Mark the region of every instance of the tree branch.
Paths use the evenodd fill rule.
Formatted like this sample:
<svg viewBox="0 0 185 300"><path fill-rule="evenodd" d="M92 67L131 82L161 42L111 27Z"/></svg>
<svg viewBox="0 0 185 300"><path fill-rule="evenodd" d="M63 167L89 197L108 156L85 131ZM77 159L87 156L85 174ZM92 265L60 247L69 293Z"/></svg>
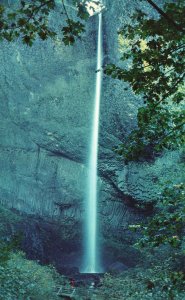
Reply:
<svg viewBox="0 0 185 300"><path fill-rule="evenodd" d="M71 21L70 23L70 19L67 11L66 8L64 1L65 0L62 0L62 4L64 11L65 14L68 20L70 26Z"/></svg>
<svg viewBox="0 0 185 300"><path fill-rule="evenodd" d="M181 77L178 78L178 79L172 87L170 87L170 89L167 93L163 95L162 99L157 102L154 106L154 110L161 102L163 102L166 97L170 96L171 90L172 92L174 88L181 82L182 82L185 76L185 72L184 72Z"/></svg>
<svg viewBox="0 0 185 300"><path fill-rule="evenodd" d="M185 29L178 24L172 19L158 6L151 0L146 0L155 10L167 20L169 24L173 26L175 29L184 33L185 33Z"/></svg>

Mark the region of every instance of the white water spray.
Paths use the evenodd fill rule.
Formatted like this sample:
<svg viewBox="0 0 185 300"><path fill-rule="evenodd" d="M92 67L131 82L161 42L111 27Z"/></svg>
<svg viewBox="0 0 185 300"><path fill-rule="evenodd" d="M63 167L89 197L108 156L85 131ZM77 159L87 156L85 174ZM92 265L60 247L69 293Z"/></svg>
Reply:
<svg viewBox="0 0 185 300"><path fill-rule="evenodd" d="M100 272L100 264L98 255L97 234L97 200L98 196L97 189L97 176L98 154L98 146L99 124L100 104L101 92L102 70L101 71L102 65L102 16L101 12L98 16L99 19L98 34L97 63L96 85L94 113L93 117L92 132L90 152L89 168L88 183L87 206L86 211L87 209L86 234L86 249L85 266L84 273L96 273Z"/></svg>

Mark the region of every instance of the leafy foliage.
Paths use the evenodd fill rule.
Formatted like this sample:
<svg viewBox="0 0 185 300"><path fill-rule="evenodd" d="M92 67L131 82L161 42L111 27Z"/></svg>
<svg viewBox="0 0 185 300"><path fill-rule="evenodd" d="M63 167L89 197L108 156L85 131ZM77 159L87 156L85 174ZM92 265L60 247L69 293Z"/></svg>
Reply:
<svg viewBox="0 0 185 300"><path fill-rule="evenodd" d="M8 41L12 41L21 36L23 43L29 45L30 47L38 35L43 40L49 37L52 37L56 34L51 30L49 29L48 22L48 17L50 10L54 9L54 1L39 0L41 1L30 1L32 2L20 1L19 3L19 7L14 7L13 12L1 5L0 10L0 35L1 39L4 39Z"/></svg>
<svg viewBox="0 0 185 300"><path fill-rule="evenodd" d="M183 144L185 140L184 129L185 120L184 99L185 88L184 84L185 72L184 73L185 65L185 23L183 16L185 13L185 6L184 1L179 0L174 3L167 3L164 7L165 15L174 20L180 28L179 30L170 24L166 18L162 15L156 19L150 18L142 11L137 11L132 17L132 24L125 25L119 32L119 39L124 40L121 60L125 63L125 68L121 68L111 64L106 66L105 73L117 79L127 81L133 89L134 93L142 96L144 100L144 106L139 109L137 118L138 124L138 128L131 133L117 151L128 160L134 160L161 152L164 148L171 149L175 149Z"/></svg>
<svg viewBox="0 0 185 300"><path fill-rule="evenodd" d="M117 276L113 276L106 273L102 281L102 287L98 291L101 300L107 299L116 300L149 300L147 299L155 300L164 299L175 300L179 300L184 299L185 295L184 282L185 284L185 277L183 273L179 271L171 271L170 268L170 262L155 266L151 266L147 269L139 267L128 271L121 275Z"/></svg>
<svg viewBox="0 0 185 300"><path fill-rule="evenodd" d="M183 17L185 10L185 6L184 1L179 0L172 3L167 3L164 7L162 13L157 9L160 14L157 18L150 18L142 11L137 11L132 18L132 24L127 24L119 32L119 39L122 55L121 59L124 65L124 69L112 64L106 66L105 73L117 79L125 81L129 83L134 93L141 96L144 101L143 106L138 110L137 119L137 128L131 132L124 142L116 151L127 160L138 160L149 158L155 158L156 154L160 154L163 149L175 149L184 146L185 136L184 132L185 116L184 101L185 87L184 82L185 74L184 70L185 64L185 40L184 36L185 28L185 23ZM153 255L153 261L158 249L161 254L164 247L167 251L163 261L166 266L166 270L161 269L159 260L155 265L149 278L147 274L147 269L143 269L141 274L137 273L136 278L140 278L138 285L135 287L129 273L128 278L122 279L122 290L118 296L116 290L111 299L125 299L124 296L127 295L127 299L184 299L185 290L181 291L185 280L184 266L183 263L185 255L185 240L184 236L185 214L185 185L181 183L177 185L166 185L162 193L159 201L155 203L155 212L154 216L149 218L142 223L129 226L131 230L138 232L141 237L135 246L140 249L143 254L146 250ZM174 265L168 265L169 259L174 261ZM142 277L146 278L147 285L144 285ZM154 1L147 0L150 4ZM128 288L124 288L126 284ZM131 289L130 293L127 292Z"/></svg>
<svg viewBox="0 0 185 300"><path fill-rule="evenodd" d="M164 13L155 19L149 18L144 12L139 11L133 16L132 23L125 26L119 32L119 38L122 48L122 60L124 63L124 69L113 65L107 65L105 73L120 80L127 81L133 89L134 93L143 97L144 105L138 110L137 119L137 129L133 130L123 143L117 150L119 154L124 156L128 160L135 160L152 157L154 158L156 154L160 154L163 149L175 149L184 146L185 138L184 130L185 120L184 97L185 88L184 81L185 75L184 71L185 63L184 57L185 51L185 41L184 37L185 23L182 17L185 12L185 8L184 1L179 0L174 3L167 3L164 7ZM155 212L154 216L147 219L144 223L132 225L129 228L137 232L142 236L136 246L140 248L145 248L152 252L157 248L170 247L175 249L175 254L173 250L164 259L165 264L169 258L174 259L173 255L175 255L176 262L175 270L172 273L172 266L169 267L168 274L164 279L166 283L166 289L169 293L165 296L158 294L158 296L151 294L152 299L166 299L179 299L179 291L174 295L171 290L184 284L184 268L182 263L185 256L185 241L184 237L185 221L185 187L183 183L175 185L166 185L161 195L161 199L155 203ZM163 280L160 273L155 276L155 280ZM155 285L152 280L149 285L153 291ZM177 264L181 264L181 267L177 270ZM145 300L145 296L138 295ZM147 294L146 299L150 298ZM172 20L169 24L169 19Z"/></svg>
<svg viewBox="0 0 185 300"><path fill-rule="evenodd" d="M173 185L168 185L161 194L160 200L155 203L155 212L154 216L147 219L142 223L129 226L130 229L139 233L141 237L135 245L138 248L144 253L147 261L147 256L152 255L152 262L156 269L159 268L159 273L155 275L155 279L152 278L148 279L148 285L152 291L156 290L157 294L160 299L165 299L165 297L162 293L160 298L158 292L166 292L166 299L183 299L185 292L183 288L183 295L181 292L185 282L185 267L184 263L185 253L185 240L184 236L185 220L185 184L183 183ZM160 270L162 264L163 269L165 264L168 269ZM156 251L161 254L156 260ZM161 279L164 284L161 291L160 291L161 283ZM157 299L157 297L152 293L153 297ZM143 273L148 272L143 269ZM168 264L170 260L172 263ZM159 281L159 284L155 284Z"/></svg>
<svg viewBox="0 0 185 300"><path fill-rule="evenodd" d="M143 237L140 240L137 246L144 247L148 246L152 248L167 244L175 248L182 248L182 254L185 255L184 247L183 243L185 242L184 237L185 215L185 184L181 183L181 184L169 186L161 193L161 199L156 203L155 207L156 211L154 217L149 219L142 224L136 225L131 225L129 229L141 231Z"/></svg>
<svg viewBox="0 0 185 300"><path fill-rule="evenodd" d="M31 0L32 1L19 1L19 4L15 4L14 8L11 11L11 9L0 4L0 39L2 40L13 41L18 38L21 38L24 43L31 47L36 38L40 38L41 40L45 40L49 38L54 38L57 34L50 24L49 18L50 12L55 9L56 5L54 0L39 0L35 1ZM61 32L63 37L61 37L65 45L70 45L74 43L76 39L81 37L81 35L85 30L85 26L82 22L88 18L89 16L86 9L86 4L77 0L74 0L73 3L77 10L76 18L80 18L77 21L70 18L67 11L65 4L63 0L61 0L60 14L61 16ZM65 21L66 25L63 25Z"/></svg>
<svg viewBox="0 0 185 300"><path fill-rule="evenodd" d="M62 30L64 37L63 36L63 41L65 45L70 45L74 43L75 42L75 38L80 38L82 33L85 31L85 25L78 21L76 22L71 19L69 19L68 18L67 23L68 26L63 27Z"/></svg>
<svg viewBox="0 0 185 300"><path fill-rule="evenodd" d="M37 261L31 261L26 259L24 253L20 252L21 238L23 237L18 233L16 233L16 224L22 220L22 217L10 210L0 206L0 300L21 299L19 300L29 299L35 300L46 299L50 300L54 299L58 299L58 296L56 295L58 287L65 284L65 278L59 275L53 267L49 266L40 266ZM13 230L14 236L12 233Z"/></svg>
<svg viewBox="0 0 185 300"><path fill-rule="evenodd" d="M0 265L0 299L6 300L11 299L21 299L19 300L28 299L33 299L35 300L46 299L50 300L59 298L56 295L56 284L57 286L59 276L53 268L39 265L35 262L26 260L23 253L11 253L6 265Z"/></svg>

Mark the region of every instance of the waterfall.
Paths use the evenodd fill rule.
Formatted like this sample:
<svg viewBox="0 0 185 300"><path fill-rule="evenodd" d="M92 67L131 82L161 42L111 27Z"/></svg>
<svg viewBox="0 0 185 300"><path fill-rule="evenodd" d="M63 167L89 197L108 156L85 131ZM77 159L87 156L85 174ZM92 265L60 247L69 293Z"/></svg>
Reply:
<svg viewBox="0 0 185 300"><path fill-rule="evenodd" d="M97 62L96 85L95 96L94 112L93 117L92 132L90 148L89 169L87 188L88 190L86 208L86 243L85 250L86 248L85 259L85 264L84 273L96 273L100 272L100 265L98 252L97 237L97 201L98 197L97 186L97 176L98 154L98 145L99 123L100 102L101 94L101 89L102 73L101 69L102 65L102 15L101 13L98 15L99 21L98 29Z"/></svg>

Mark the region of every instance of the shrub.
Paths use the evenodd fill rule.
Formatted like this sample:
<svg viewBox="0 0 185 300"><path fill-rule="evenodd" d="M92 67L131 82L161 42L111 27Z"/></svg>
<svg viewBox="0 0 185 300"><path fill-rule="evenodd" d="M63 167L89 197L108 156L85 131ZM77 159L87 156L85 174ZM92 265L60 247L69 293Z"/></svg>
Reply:
<svg viewBox="0 0 185 300"><path fill-rule="evenodd" d="M0 264L0 300L12 300L16 299L23 300L40 300L42 299L47 300L57 299L56 292L56 286L58 282L58 275L54 269L54 268L46 266L40 266L36 261L30 261L26 259L23 253L19 252L17 253L11 253L9 259L5 264Z"/></svg>

